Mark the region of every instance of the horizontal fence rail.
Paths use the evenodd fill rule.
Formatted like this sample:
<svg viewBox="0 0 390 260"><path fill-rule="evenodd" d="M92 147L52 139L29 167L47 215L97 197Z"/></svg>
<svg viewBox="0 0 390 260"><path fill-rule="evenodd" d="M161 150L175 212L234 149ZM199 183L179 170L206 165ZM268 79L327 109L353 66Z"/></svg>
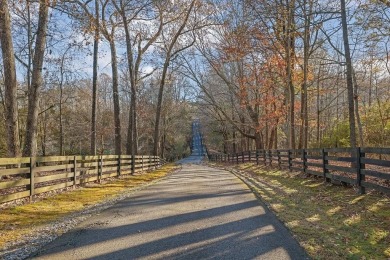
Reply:
<svg viewBox="0 0 390 260"><path fill-rule="evenodd" d="M0 158L0 204L18 199L29 197L32 199L34 195L50 191L72 187L90 182L99 181L109 178L116 177L123 175L133 174L156 168L163 164L163 160L159 156L140 155L133 158L129 155L104 155L100 156L60 156L38 157L6 158Z"/></svg>
<svg viewBox="0 0 390 260"><path fill-rule="evenodd" d="M264 150L248 151L232 154L209 154L210 161L233 163L237 163L253 162L259 165L272 166L276 166L280 168L286 168L292 171L300 171L307 174L322 177L327 181L338 181L348 184L357 186L359 189L359 193L364 194L366 188L373 189L390 195L390 148L367 148L359 147L357 148L341 148L319 149L283 150Z"/></svg>

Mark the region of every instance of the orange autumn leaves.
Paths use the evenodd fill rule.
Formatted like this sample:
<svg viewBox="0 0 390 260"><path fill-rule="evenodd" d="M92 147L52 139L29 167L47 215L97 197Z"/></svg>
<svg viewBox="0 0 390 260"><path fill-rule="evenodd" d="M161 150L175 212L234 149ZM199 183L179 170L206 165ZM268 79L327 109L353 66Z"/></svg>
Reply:
<svg viewBox="0 0 390 260"><path fill-rule="evenodd" d="M233 31L229 30L225 35L224 42L220 47L220 63L235 63L236 70L232 74L237 87L235 94L242 109L247 109L253 121L255 115L257 115L257 131L261 131L264 126L274 127L284 120L286 108L285 110L284 78L285 72L284 68L285 64L282 58L274 54L270 50L271 44L261 35L257 29L253 29L242 26Z"/></svg>
<svg viewBox="0 0 390 260"><path fill-rule="evenodd" d="M284 122L287 115L286 100L287 91L286 88L286 62L283 56L283 50L282 46L277 46L264 36L259 29L242 25L232 30L232 28L226 28L224 36L224 41L218 50L220 67L227 63L234 63L236 68L233 74L235 84L237 87L235 94L242 109L258 112L258 118L257 131L261 131L266 125L269 127L275 127ZM294 85L298 92L303 81L303 72L301 66L303 61L297 54L294 58L295 67L293 73L293 79ZM301 105L299 99L294 105L299 109ZM310 82L313 78L313 73L309 73L308 78Z"/></svg>

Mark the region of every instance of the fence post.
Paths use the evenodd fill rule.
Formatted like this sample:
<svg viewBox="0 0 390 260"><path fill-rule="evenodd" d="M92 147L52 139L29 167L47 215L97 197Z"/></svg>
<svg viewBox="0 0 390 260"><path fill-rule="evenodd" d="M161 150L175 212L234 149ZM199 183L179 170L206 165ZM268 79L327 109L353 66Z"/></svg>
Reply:
<svg viewBox="0 0 390 260"><path fill-rule="evenodd" d="M149 155L148 160L148 169L149 171L152 167L151 166L152 162L151 155Z"/></svg>
<svg viewBox="0 0 390 260"><path fill-rule="evenodd" d="M272 150L269 150L269 166L272 166Z"/></svg>
<svg viewBox="0 0 390 260"><path fill-rule="evenodd" d="M117 172L118 178L121 174L121 155L118 155L118 163Z"/></svg>
<svg viewBox="0 0 390 260"><path fill-rule="evenodd" d="M292 170L292 156L291 158L292 153L290 149L288 151L288 166L290 173Z"/></svg>
<svg viewBox="0 0 390 260"><path fill-rule="evenodd" d="M245 154L243 150L241 154L242 154L242 163L246 162L245 161Z"/></svg>
<svg viewBox="0 0 390 260"><path fill-rule="evenodd" d="M98 182L101 183L102 176L103 170L103 156L101 155L98 162Z"/></svg>
<svg viewBox="0 0 390 260"><path fill-rule="evenodd" d="M76 186L76 181L78 180L76 180L77 164L77 160L75 155L73 158L73 188L77 187Z"/></svg>
<svg viewBox="0 0 390 260"><path fill-rule="evenodd" d="M248 154L249 152L249 162L251 162L251 150L249 150Z"/></svg>
<svg viewBox="0 0 390 260"><path fill-rule="evenodd" d="M30 157L30 201L34 200L33 199L33 195L35 194L35 173L36 161L36 157Z"/></svg>
<svg viewBox="0 0 390 260"><path fill-rule="evenodd" d="M326 167L327 163L328 165L328 160L325 158L328 156L328 152L325 151L325 149L322 149L322 159L323 173L324 181L329 182L329 178L326 177L327 173L329 172L327 168Z"/></svg>
<svg viewBox="0 0 390 260"><path fill-rule="evenodd" d="M141 159L141 170L142 168L141 172L145 171L144 170L144 157L142 154Z"/></svg>
<svg viewBox="0 0 390 260"><path fill-rule="evenodd" d="M303 170L303 171L306 175L307 173L307 158L306 154L307 156L307 152L304 148L302 151Z"/></svg>
<svg viewBox="0 0 390 260"><path fill-rule="evenodd" d="M365 180L365 176L366 175L362 174L362 170L365 169L365 163L362 163L360 159L365 157L365 153L362 153L360 147L357 147L356 150L356 156L357 164L356 162L357 178L357 183L359 190L359 194L365 194L365 187L361 185L363 184L361 182Z"/></svg>
<svg viewBox="0 0 390 260"><path fill-rule="evenodd" d="M256 164L259 165L259 152L256 148Z"/></svg>
<svg viewBox="0 0 390 260"><path fill-rule="evenodd" d="M278 163L278 168L281 169L281 162L280 151L278 150L276 150Z"/></svg>
<svg viewBox="0 0 390 260"><path fill-rule="evenodd" d="M264 152L262 152L263 154L263 158L264 164L266 167L266 150L265 149L261 150Z"/></svg>
<svg viewBox="0 0 390 260"><path fill-rule="evenodd" d="M238 165L239 162L238 153L236 153L236 162Z"/></svg>
<svg viewBox="0 0 390 260"><path fill-rule="evenodd" d="M131 175L134 175L135 173L135 156L132 155L131 158ZM161 165L161 160L160 163Z"/></svg>

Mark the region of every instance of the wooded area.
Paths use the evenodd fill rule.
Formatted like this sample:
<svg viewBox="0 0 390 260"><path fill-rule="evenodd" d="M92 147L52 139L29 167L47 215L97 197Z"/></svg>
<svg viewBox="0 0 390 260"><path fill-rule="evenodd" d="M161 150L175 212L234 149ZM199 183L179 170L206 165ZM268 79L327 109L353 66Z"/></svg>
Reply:
<svg viewBox="0 0 390 260"><path fill-rule="evenodd" d="M333 1L303 0L260 1L256 0L185 0L181 1L125 0L44 0L34 1L0 0L0 36L1 40L0 93L0 114L5 119L0 121L0 156L16 157L41 155L152 154L175 160L190 152L190 122L197 117L202 121L204 136L210 150L232 153L255 149L296 149L323 147L389 147L390 141L390 2L386 0Z"/></svg>
<svg viewBox="0 0 390 260"><path fill-rule="evenodd" d="M208 32L212 37L204 36L197 46L205 62L197 62L186 60L187 75L191 77L202 90L203 108L208 114L205 137L210 149L226 153L233 153L256 149L287 149L346 147L388 147L390 143L390 65L389 61L390 19L390 1L319 1L307 0L265 1L249 1L227 1L219 8L225 12L217 17L224 25Z"/></svg>
<svg viewBox="0 0 390 260"><path fill-rule="evenodd" d="M5 157L88 154L127 154L131 155L155 153L172 160L189 153L190 127L194 110L194 91L186 79L178 76L170 62L180 53L193 45L194 33L205 22L197 16L203 7L194 0L177 3L166 1L86 0L52 1L16 1L0 0L0 23L1 51L0 86L1 116L5 119L0 121L0 156Z"/></svg>

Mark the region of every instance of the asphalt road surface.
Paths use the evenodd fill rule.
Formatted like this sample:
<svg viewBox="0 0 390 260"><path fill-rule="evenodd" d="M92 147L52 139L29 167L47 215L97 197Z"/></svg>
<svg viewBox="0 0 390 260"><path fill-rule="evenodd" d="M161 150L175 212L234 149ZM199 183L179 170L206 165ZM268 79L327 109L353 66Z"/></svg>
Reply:
<svg viewBox="0 0 390 260"><path fill-rule="evenodd" d="M200 125L198 120L197 120L192 123L192 154L188 157L183 159L178 162L179 164L196 163L200 163L203 159L205 154L205 150L203 144L202 136L200 130Z"/></svg>
<svg viewBox="0 0 390 260"><path fill-rule="evenodd" d="M181 170L158 183L136 193L77 226L74 230L63 235L44 247L32 258L37 259L196 259L306 259L307 255L283 225L266 208L241 181L229 172L183 161ZM198 152L189 162L200 162L203 157L198 147L193 151Z"/></svg>

